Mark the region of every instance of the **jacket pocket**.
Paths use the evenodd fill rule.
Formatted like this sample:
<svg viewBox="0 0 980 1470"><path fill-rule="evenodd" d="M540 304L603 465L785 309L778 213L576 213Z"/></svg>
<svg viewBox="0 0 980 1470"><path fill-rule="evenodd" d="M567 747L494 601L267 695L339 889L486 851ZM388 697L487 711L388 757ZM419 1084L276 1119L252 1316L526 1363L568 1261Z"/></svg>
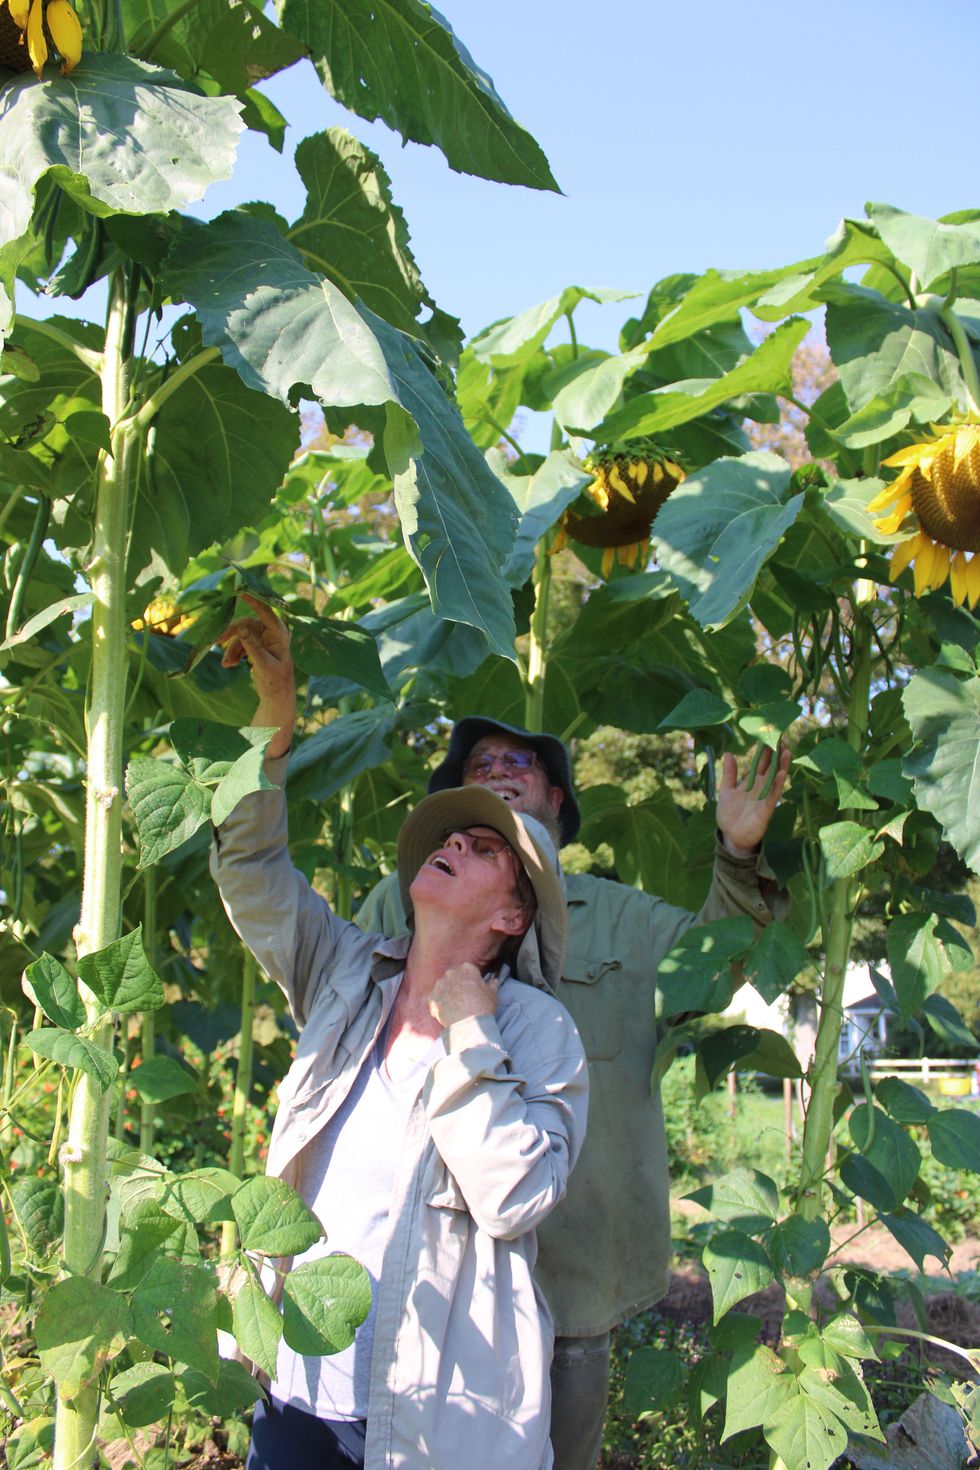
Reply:
<svg viewBox="0 0 980 1470"><path fill-rule="evenodd" d="M559 997L571 1014L579 1031L587 1058L592 1061L609 1060L619 1055L623 1045L624 1018L622 968L621 960L570 954L566 960Z"/></svg>

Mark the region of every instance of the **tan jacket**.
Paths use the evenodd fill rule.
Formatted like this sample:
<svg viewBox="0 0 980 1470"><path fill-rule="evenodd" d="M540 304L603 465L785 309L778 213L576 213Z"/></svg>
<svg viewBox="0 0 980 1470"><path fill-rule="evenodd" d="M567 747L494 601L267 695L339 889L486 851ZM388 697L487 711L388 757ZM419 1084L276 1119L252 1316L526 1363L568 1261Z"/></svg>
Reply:
<svg viewBox="0 0 980 1470"><path fill-rule="evenodd" d="M697 915L623 884L589 875L566 875L569 927L568 952L557 996L572 1014L587 1053L590 1077L589 1132L565 1200L539 1231L540 1252L534 1274L550 1305L559 1337L596 1336L660 1299L667 1289L671 1244L666 1144L661 1093L649 1085L658 1038L658 968L665 955L694 924L743 913L763 927L773 916L760 883L766 870L764 859L732 857L718 842L711 890ZM363 927L395 934L405 926L396 882L386 877L368 897L357 918Z"/></svg>
<svg viewBox="0 0 980 1470"><path fill-rule="evenodd" d="M495 1016L468 1019L452 1026L409 1117L380 1282L368 1416L365 1470L546 1470L551 1465L549 1375L553 1330L547 1306L531 1275L536 1253L535 1227L561 1198L585 1132L588 1078L582 1045L569 1014L550 994L506 976ZM303 1192L304 1148L343 1101L392 1008L409 943L407 936L387 941L338 919L291 864L286 847L285 803L279 790L245 797L219 830L211 865L232 923L264 969L283 988L300 1030L296 1059L281 1086L267 1169Z"/></svg>

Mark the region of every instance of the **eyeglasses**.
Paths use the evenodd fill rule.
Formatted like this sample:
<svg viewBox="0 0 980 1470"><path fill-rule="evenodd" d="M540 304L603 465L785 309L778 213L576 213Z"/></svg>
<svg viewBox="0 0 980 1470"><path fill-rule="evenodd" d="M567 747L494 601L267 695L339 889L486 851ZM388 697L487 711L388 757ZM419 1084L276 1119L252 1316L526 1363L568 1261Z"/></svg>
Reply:
<svg viewBox="0 0 980 1470"><path fill-rule="evenodd" d="M498 854L504 851L512 853L510 845L503 837L496 833L463 829L450 829L441 836L440 846L444 848L455 834L468 838L471 851L476 855L488 861L494 861Z"/></svg>
<svg viewBox="0 0 980 1470"><path fill-rule="evenodd" d="M539 758L534 750L509 750L495 753L483 752L470 756L464 764L464 775L472 777L485 777L490 775L497 764L501 766L506 776L525 774L539 764Z"/></svg>

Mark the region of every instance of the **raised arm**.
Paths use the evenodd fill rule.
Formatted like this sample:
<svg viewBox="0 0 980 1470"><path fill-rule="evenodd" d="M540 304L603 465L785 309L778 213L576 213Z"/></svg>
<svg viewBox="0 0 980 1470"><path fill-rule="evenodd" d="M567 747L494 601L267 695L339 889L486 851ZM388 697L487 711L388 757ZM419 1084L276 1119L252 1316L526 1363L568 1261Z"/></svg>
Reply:
<svg viewBox="0 0 980 1470"><path fill-rule="evenodd" d="M217 641L223 648L222 667L232 668L247 660L258 699L253 724L260 727L275 728L277 732L268 746L266 759L271 762L286 754L290 748L296 713L295 673L290 651L290 635L287 627L268 606L250 594L243 593L240 598L252 608L257 615L234 620Z"/></svg>

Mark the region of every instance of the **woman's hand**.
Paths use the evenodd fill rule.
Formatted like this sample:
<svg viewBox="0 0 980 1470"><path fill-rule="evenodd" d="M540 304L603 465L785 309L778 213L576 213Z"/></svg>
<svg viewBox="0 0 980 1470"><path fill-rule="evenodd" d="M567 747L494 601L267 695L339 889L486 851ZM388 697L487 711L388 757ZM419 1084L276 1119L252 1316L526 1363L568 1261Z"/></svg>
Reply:
<svg viewBox="0 0 980 1470"><path fill-rule="evenodd" d="M429 997L429 1012L446 1029L457 1021L473 1016L495 1014L499 989L499 980L495 976L485 979L478 968L471 962L449 967L437 981Z"/></svg>
<svg viewBox="0 0 980 1470"><path fill-rule="evenodd" d="M247 659L259 703L252 722L255 726L276 728L277 732L267 750L267 759L274 759L286 753L290 747L296 710L295 676L290 651L290 635L286 626L267 605L249 593L241 593L241 600L254 609L257 616L235 619L216 642L223 648L222 667L235 668L243 659Z"/></svg>

